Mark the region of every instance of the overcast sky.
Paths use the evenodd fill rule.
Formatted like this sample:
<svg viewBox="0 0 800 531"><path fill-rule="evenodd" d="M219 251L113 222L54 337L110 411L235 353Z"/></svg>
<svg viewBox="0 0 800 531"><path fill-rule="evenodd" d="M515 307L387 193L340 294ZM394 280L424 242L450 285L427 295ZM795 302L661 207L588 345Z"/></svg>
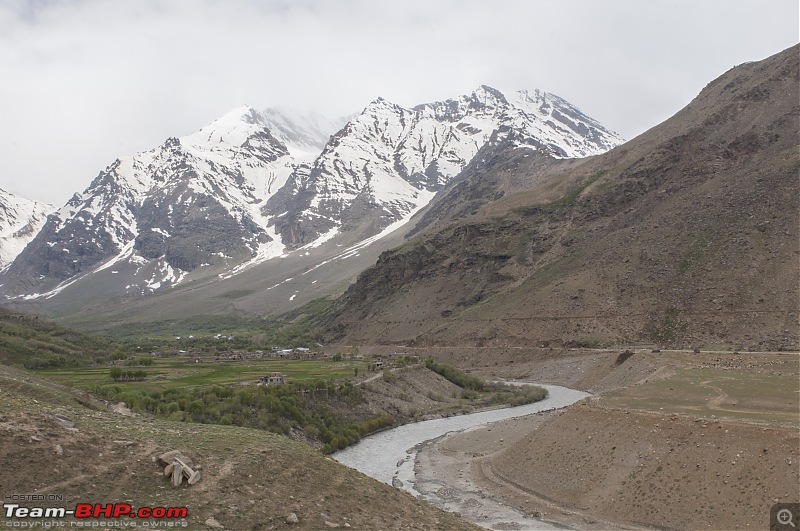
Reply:
<svg viewBox="0 0 800 531"><path fill-rule="evenodd" d="M156 147L168 137L189 134L242 103L261 109L281 105L338 116L359 112L378 95L406 107L468 93L481 84L512 90L538 88L557 94L629 139L668 118L691 100L710 81L738 63L765 58L798 42L798 0L486 0L302 1L288 0L0 0L0 143L0 189L61 206L117 157Z"/></svg>

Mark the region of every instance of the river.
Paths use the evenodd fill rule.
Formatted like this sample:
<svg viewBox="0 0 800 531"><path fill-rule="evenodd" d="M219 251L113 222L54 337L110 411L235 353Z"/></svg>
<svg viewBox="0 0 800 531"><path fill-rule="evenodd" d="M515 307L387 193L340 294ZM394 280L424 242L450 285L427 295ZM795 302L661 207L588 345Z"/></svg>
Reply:
<svg viewBox="0 0 800 531"><path fill-rule="evenodd" d="M547 389L550 395L544 400L526 405L423 421L404 425L364 438L357 444L332 455L335 460L382 482L402 488L417 496L426 498L436 504L436 500L430 500L429 496L424 496L414 488L415 478L414 468L418 445L450 433L498 421L515 418L566 407L590 395L584 392L560 386L537 384ZM523 382L508 382L517 385L528 385Z"/></svg>

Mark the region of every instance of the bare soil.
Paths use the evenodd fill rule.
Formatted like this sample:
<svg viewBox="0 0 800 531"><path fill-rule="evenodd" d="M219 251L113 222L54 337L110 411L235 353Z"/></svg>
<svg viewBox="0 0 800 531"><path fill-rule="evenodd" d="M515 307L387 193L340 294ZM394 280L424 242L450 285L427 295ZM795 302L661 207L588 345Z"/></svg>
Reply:
<svg viewBox="0 0 800 531"><path fill-rule="evenodd" d="M768 525L770 507L777 502L797 501L800 478L797 465L800 434L794 429L757 427L637 412L612 411L582 405L571 408L511 447L496 454L489 465L499 483L507 483L536 496L542 496L596 518L632 525L686 529L735 529Z"/></svg>

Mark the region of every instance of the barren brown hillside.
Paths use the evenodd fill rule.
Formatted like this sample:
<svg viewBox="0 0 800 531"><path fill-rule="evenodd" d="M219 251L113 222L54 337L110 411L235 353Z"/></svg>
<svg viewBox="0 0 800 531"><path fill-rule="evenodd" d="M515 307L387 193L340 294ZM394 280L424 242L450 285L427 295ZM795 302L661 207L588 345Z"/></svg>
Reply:
<svg viewBox="0 0 800 531"><path fill-rule="evenodd" d="M623 411L601 411L578 405L550 421L545 428L532 433L485 465L500 480L583 511L601 519L608 519L624 524L679 529L741 529L749 526L764 527L769 517L769 507L778 501L793 500L797 494L798 468L791 463L797 456L798 430L732 424L719 421Z"/></svg>
<svg viewBox="0 0 800 531"><path fill-rule="evenodd" d="M322 322L325 341L425 345L532 346L564 344L586 346L632 343L731 349L777 350L798 348L798 200L800 161L798 146L798 45L763 61L740 65L710 83L690 104L666 122L606 154L577 162L545 163L525 150L497 154L492 168L477 168L435 204L438 222L400 248L382 254L375 267L364 272ZM470 209L457 206L471 200Z"/></svg>

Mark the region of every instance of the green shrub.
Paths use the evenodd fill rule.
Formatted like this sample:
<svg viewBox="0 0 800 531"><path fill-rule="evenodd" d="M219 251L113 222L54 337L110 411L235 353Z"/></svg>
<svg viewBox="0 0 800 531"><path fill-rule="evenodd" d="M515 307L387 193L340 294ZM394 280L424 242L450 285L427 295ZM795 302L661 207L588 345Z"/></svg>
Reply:
<svg viewBox="0 0 800 531"><path fill-rule="evenodd" d="M478 398L479 395L478 392L471 389L462 389L461 393L461 397L462 399L471 400Z"/></svg>
<svg viewBox="0 0 800 531"><path fill-rule="evenodd" d="M150 366L154 365L154 359L151 357L138 357L127 362L127 366Z"/></svg>
<svg viewBox="0 0 800 531"><path fill-rule="evenodd" d="M219 386L189 389L171 389L159 392L142 389L129 389L122 393L119 386L106 385L96 388L96 393L103 397L123 401L133 410L148 411L176 420L191 422L229 424L253 427L281 434L288 434L294 429L301 429L308 436L324 443L324 451L331 452L357 442L361 436L393 424L394 418L384 413L362 422L348 418L343 414L336 412L330 405L334 400L340 409L343 404L354 407L365 401L363 391L349 382L340 385L323 379L311 382L274 386L255 386L241 389ZM120 372L120 377L124 379L128 371L116 367Z"/></svg>
<svg viewBox="0 0 800 531"><path fill-rule="evenodd" d="M436 363L432 358L428 358L425 363L427 368L440 375L452 383L462 388L469 389L476 391L482 391L485 385L483 381L473 376L468 375L456 368L445 364Z"/></svg>
<svg viewBox="0 0 800 531"><path fill-rule="evenodd" d="M517 406L535 402L542 400L548 396L548 391L544 388L538 386L529 386L516 387L515 391L507 401L510 406Z"/></svg>

